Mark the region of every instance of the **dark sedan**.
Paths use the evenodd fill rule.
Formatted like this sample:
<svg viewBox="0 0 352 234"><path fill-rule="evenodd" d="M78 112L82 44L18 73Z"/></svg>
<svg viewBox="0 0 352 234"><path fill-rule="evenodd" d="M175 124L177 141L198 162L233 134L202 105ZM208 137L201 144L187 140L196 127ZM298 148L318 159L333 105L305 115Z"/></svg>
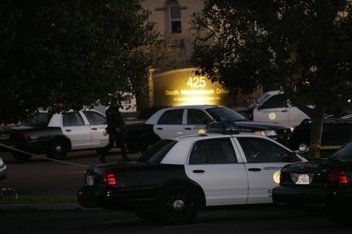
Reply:
<svg viewBox="0 0 352 234"><path fill-rule="evenodd" d="M274 203L279 204L307 207L316 207L323 208L323 210L331 221L344 224L347 219L352 217L351 212L345 212L351 210L352 206L352 141L349 141L333 155L329 159L325 159L303 163L296 163L285 167L281 169L280 186L273 189L273 199Z"/></svg>

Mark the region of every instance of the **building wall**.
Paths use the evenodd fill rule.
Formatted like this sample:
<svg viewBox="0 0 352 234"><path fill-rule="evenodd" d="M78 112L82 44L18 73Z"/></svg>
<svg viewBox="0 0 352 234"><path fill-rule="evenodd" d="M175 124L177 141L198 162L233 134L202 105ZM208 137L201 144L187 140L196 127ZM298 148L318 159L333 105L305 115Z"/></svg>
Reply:
<svg viewBox="0 0 352 234"><path fill-rule="evenodd" d="M192 44L193 38L190 21L194 12L202 10L204 4L203 0L141 0L142 7L151 12L150 20L156 24L156 29L160 34L166 48L162 53L166 53L167 59L157 66L157 70L169 70L175 68L188 67L191 65L188 61L192 52ZM169 6L174 4L176 3L180 6L182 31L183 32L175 34L171 32L170 21Z"/></svg>
<svg viewBox="0 0 352 234"><path fill-rule="evenodd" d="M194 36L191 23L193 13L203 10L204 4L204 0L141 0L142 7L151 12L150 20L156 24L156 28L164 42L163 46L166 49L159 52L166 54L166 58L160 64L156 64L150 71L150 77L147 91L149 100L149 106L158 105L216 104L223 105L232 106L236 105L235 100L228 97L228 92L222 88L218 82L213 83L207 79L204 87L197 87L197 81L207 78L194 75L194 69L189 61L193 49L192 45ZM180 10L182 29L182 33L172 33L170 25L170 16L169 7L175 3L180 6ZM190 80L195 81L190 88ZM203 95L207 92L214 92L207 95Z"/></svg>

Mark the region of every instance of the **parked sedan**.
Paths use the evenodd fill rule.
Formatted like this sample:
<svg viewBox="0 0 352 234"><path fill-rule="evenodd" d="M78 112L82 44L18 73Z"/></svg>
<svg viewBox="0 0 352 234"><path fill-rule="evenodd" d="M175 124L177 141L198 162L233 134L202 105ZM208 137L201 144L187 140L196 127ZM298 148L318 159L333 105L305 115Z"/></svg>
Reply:
<svg viewBox="0 0 352 234"><path fill-rule="evenodd" d="M125 131L126 142L130 151L143 151L161 139L166 139L179 136L197 133L198 129L204 129L206 125L212 122L231 122L236 124L238 129L243 132L253 132L267 136L284 144L285 144L291 132L290 128L278 124L250 121L237 112L229 108L223 106L209 105L191 105L189 106L180 106L161 109L154 114L143 124L135 124L126 126Z"/></svg>
<svg viewBox="0 0 352 234"><path fill-rule="evenodd" d="M308 207L320 207L324 209L329 219L335 222L342 222L352 217L350 210L352 207L352 140L346 144L328 159L303 163L297 163L288 165L281 170L280 186L273 190L273 199L274 203L285 205L290 205Z"/></svg>
<svg viewBox="0 0 352 234"><path fill-rule="evenodd" d="M1 180L5 179L7 175L7 170L6 172L7 167L5 163L3 161L1 157L0 158L0 180Z"/></svg>
<svg viewBox="0 0 352 234"><path fill-rule="evenodd" d="M84 110L80 111L71 111L60 113L51 114L48 112L38 112L27 122L22 123L15 127L0 129L0 145L3 150L11 150L13 157L19 160L28 160L32 153L43 154L47 154L48 157L58 159L64 159L68 152L77 150L100 149L108 144L108 137L105 133L106 123L106 117L101 113L94 110Z"/></svg>
<svg viewBox="0 0 352 234"><path fill-rule="evenodd" d="M165 139L158 142L141 155L137 162L114 164L98 165L90 167L86 172L84 187L78 191L78 203L85 207L99 207L105 209L132 211L145 220L154 222L159 221L174 224L188 223L195 217L199 209L206 207L218 207L238 205L271 204L271 193L277 173L284 166L295 161L306 161L301 157L296 155L290 150L276 141L264 136L247 133L236 133L230 130L229 134L202 133L198 135L181 136L171 139Z"/></svg>

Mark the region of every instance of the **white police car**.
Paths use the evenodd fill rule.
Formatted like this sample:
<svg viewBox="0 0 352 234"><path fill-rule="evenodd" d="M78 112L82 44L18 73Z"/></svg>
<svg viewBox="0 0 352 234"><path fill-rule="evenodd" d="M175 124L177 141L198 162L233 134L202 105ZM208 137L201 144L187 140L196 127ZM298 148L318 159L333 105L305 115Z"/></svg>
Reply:
<svg viewBox="0 0 352 234"><path fill-rule="evenodd" d="M143 151L161 139L166 139L179 136L197 133L198 130L203 129L210 123L227 122L231 122L236 124L237 128L244 132L255 132L259 134L265 135L281 143L285 144L291 132L291 129L285 126L271 123L257 122L247 120L244 116L233 110L224 106L210 105L191 105L187 106L178 106L161 109L152 115L145 123L137 124L127 125L124 132L127 145L130 151Z"/></svg>
<svg viewBox="0 0 352 234"><path fill-rule="evenodd" d="M144 152L136 162L92 166L86 173L84 186L78 191L78 202L85 207L97 207L108 209L134 211L140 217L148 221L161 221L173 224L178 224L190 222L202 207L212 207L272 203L271 192L275 184L274 180L282 167L292 162L305 161L302 157L296 155L289 149L277 142L267 137L250 133L222 134L209 133L205 134L182 136L175 138L162 140Z"/></svg>
<svg viewBox="0 0 352 234"><path fill-rule="evenodd" d="M22 123L15 127L0 129L0 140L1 146L6 146L7 148L2 147L2 150L9 150L10 147L15 149L11 151L14 158L20 160L28 160L32 153L43 154L47 154L48 157L58 159L64 159L68 152L79 150L100 149L108 144L108 136L104 133L107 125L105 115L95 110L86 109L86 110L57 113L52 114L45 111L41 111L35 114L29 121Z"/></svg>

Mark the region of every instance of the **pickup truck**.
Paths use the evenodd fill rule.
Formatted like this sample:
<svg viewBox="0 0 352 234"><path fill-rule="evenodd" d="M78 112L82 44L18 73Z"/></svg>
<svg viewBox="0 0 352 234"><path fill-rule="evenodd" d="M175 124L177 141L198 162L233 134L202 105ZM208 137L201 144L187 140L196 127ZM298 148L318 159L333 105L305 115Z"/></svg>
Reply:
<svg viewBox="0 0 352 234"><path fill-rule="evenodd" d="M246 117L255 121L266 122L274 123L292 127L292 128L298 125L305 119L309 118L308 116L290 102L286 97L282 91L278 90L268 91L258 98L251 104L246 108L239 108L235 110L240 113L246 116Z"/></svg>

